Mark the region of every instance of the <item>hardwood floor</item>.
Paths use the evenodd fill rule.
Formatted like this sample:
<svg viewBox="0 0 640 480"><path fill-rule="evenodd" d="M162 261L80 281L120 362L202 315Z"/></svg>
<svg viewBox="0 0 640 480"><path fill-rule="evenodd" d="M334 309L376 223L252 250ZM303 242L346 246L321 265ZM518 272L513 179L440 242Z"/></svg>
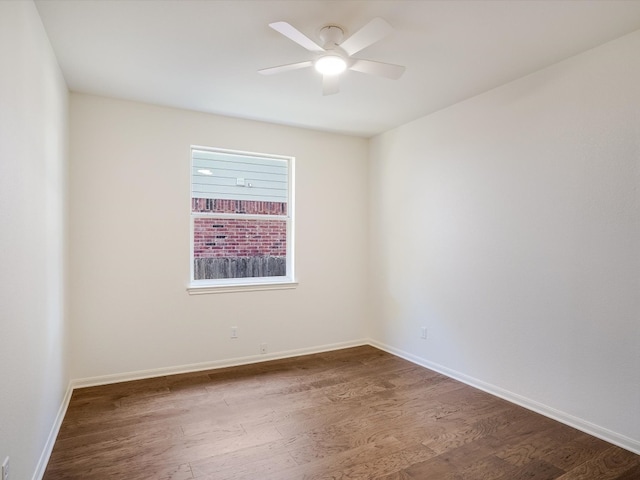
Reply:
<svg viewBox="0 0 640 480"><path fill-rule="evenodd" d="M339 479L536 480L636 480L640 479L640 456L369 346L244 366L75 390L45 474L44 480L68 479L239 480Z"/></svg>

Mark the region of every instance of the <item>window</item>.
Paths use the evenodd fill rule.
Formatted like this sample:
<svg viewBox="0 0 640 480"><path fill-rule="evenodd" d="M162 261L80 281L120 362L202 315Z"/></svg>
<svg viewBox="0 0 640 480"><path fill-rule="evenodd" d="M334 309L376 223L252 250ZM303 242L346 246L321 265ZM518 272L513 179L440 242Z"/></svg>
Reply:
<svg viewBox="0 0 640 480"><path fill-rule="evenodd" d="M293 158L288 157L232 151L201 147L191 147L191 287L198 289L205 287L275 286L293 283Z"/></svg>

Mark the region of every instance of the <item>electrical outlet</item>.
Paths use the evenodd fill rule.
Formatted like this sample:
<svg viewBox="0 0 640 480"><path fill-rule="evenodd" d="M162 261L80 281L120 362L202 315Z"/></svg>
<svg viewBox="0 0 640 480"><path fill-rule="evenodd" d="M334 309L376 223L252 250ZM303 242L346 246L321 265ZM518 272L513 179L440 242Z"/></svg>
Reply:
<svg viewBox="0 0 640 480"><path fill-rule="evenodd" d="M1 480L9 480L9 472L10 474L9 467L9 457L6 457L3 463L2 464L1 471L2 475L0 476Z"/></svg>
<svg viewBox="0 0 640 480"><path fill-rule="evenodd" d="M262 354L266 354L267 352L267 343L261 343L260 346L260 353Z"/></svg>
<svg viewBox="0 0 640 480"><path fill-rule="evenodd" d="M421 338L423 339L427 339L427 327L423 326L422 328L421 326Z"/></svg>
<svg viewBox="0 0 640 480"><path fill-rule="evenodd" d="M233 339L239 338L238 337L238 327L231 327L231 334L230 338ZM4 480L3 478L2 480Z"/></svg>

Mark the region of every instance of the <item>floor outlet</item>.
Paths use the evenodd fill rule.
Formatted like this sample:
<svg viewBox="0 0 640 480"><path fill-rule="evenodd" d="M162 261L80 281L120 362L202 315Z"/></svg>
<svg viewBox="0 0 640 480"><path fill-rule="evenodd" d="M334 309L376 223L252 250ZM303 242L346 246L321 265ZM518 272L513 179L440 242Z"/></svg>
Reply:
<svg viewBox="0 0 640 480"><path fill-rule="evenodd" d="M6 457L3 463L2 464L1 471L1 475L0 479L3 480L10 480L9 477L9 457Z"/></svg>
<svg viewBox="0 0 640 480"><path fill-rule="evenodd" d="M231 327L231 336L230 338L234 339L238 338L238 328L236 327ZM2 480L4 480L3 478Z"/></svg>
<svg viewBox="0 0 640 480"><path fill-rule="evenodd" d="M262 354L266 354L267 352L267 343L261 343L260 346L260 353Z"/></svg>
<svg viewBox="0 0 640 480"><path fill-rule="evenodd" d="M427 339L427 327L423 326L422 328L421 326L421 338L423 339Z"/></svg>

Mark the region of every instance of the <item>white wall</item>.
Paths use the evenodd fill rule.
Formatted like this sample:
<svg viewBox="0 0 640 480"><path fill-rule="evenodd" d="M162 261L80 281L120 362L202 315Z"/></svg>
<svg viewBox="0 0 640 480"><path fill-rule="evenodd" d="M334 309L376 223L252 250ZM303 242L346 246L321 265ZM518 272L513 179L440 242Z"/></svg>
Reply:
<svg viewBox="0 0 640 480"><path fill-rule="evenodd" d="M44 466L41 454L51 446L47 441L51 433L69 381L66 362L65 263L66 210L67 89L34 5L30 2L0 2L0 380L0 462L10 455L12 479L40 478L38 470Z"/></svg>
<svg viewBox="0 0 640 480"><path fill-rule="evenodd" d="M363 340L364 336L367 245L366 168L367 140L79 94L71 94L70 181L70 269L73 358L73 378L84 379L258 356L260 343L267 342L270 354ZM296 156L296 274L300 283L297 289L190 296L186 290L189 278L190 148L191 144ZM230 340L230 326L239 328L239 339Z"/></svg>
<svg viewBox="0 0 640 480"><path fill-rule="evenodd" d="M371 335L380 345L551 414L640 452L640 50L639 31L544 70L381 135L372 140L370 196L371 226ZM421 325L428 326L428 340L419 340Z"/></svg>

